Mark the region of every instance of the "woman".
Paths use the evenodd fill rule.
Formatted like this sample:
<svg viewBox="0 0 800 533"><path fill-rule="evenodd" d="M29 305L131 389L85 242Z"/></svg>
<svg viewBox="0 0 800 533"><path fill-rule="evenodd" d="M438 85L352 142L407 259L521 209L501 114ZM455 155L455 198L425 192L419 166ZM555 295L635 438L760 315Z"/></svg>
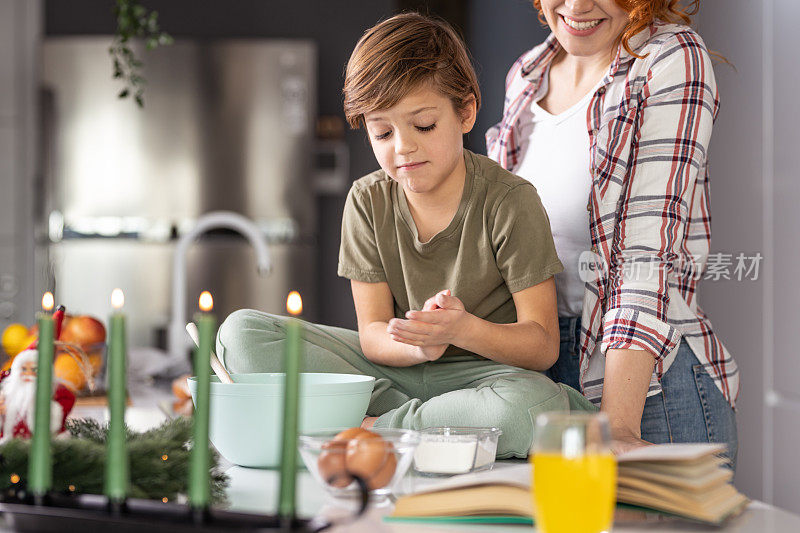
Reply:
<svg viewBox="0 0 800 533"><path fill-rule="evenodd" d="M488 154L506 168L534 183L548 213L565 272L556 275L561 341L559 360L549 372L554 379L578 387L609 416L617 451L652 443L717 441L728 445L730 458L735 461L737 442L734 403L739 387L737 367L696 301L696 284L703 271L710 244L710 226L707 148L719 104L710 57L700 37L686 25L696 10L681 9L678 0L533 0L533 4L552 32L545 42L518 58L507 77L503 120L487 133Z"/></svg>

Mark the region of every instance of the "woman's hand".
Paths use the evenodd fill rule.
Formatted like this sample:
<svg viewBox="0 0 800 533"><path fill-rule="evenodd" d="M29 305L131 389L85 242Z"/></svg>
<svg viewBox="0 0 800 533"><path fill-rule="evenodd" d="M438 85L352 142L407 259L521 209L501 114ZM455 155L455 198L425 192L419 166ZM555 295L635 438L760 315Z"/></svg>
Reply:
<svg viewBox="0 0 800 533"><path fill-rule="evenodd" d="M608 417L611 427L612 445L613 451L617 454L649 444L640 438L641 432L641 423L646 397L656 358L647 351L632 349L608 349L606 353L605 370L601 409Z"/></svg>
<svg viewBox="0 0 800 533"><path fill-rule="evenodd" d="M617 455L645 446L651 445L653 444L642 439L637 435L626 428L622 427L613 428L612 426L611 430L612 444L611 442L612 452Z"/></svg>
<svg viewBox="0 0 800 533"><path fill-rule="evenodd" d="M466 318L471 315L466 312L462 301L451 295L450 290L444 290L427 300L420 311L410 311L406 313L406 319L393 318L388 322L387 331L393 340L418 348L423 358L430 361L438 359L443 354L447 347L455 341L463 328Z"/></svg>

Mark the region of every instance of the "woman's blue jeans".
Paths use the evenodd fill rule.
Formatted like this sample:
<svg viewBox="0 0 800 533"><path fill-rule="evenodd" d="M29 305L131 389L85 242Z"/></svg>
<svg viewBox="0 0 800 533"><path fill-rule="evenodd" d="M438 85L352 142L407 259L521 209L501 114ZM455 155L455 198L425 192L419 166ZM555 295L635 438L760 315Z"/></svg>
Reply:
<svg viewBox="0 0 800 533"><path fill-rule="evenodd" d="M738 445L735 412L697 358L686 341L682 338L675 361L661 379L662 393L646 398L642 419L641 430L643 439L655 443L684 442L710 442L727 444L732 465L734 469ZM580 390L579 379L578 347L580 340L580 317L559 317L560 335L560 349L558 362L545 373L554 381L564 383Z"/></svg>

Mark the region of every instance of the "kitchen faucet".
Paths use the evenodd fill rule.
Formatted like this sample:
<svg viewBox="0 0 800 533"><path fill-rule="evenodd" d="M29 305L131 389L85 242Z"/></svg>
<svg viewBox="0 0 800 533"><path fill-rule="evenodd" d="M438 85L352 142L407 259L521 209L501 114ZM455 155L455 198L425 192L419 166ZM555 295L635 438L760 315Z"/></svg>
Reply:
<svg viewBox="0 0 800 533"><path fill-rule="evenodd" d="M236 231L249 240L254 249L256 256L258 273L265 276L271 269L271 262L266 240L257 226L249 219L237 213L229 211L216 211L205 214L198 219L196 225L179 239L176 246L173 262L172 287L172 302L171 319L168 332L168 350L171 358L179 360L185 358L186 350L191 343L185 328L187 323L185 310L187 289L186 274L187 253L190 246L200 235L212 229L222 228Z"/></svg>

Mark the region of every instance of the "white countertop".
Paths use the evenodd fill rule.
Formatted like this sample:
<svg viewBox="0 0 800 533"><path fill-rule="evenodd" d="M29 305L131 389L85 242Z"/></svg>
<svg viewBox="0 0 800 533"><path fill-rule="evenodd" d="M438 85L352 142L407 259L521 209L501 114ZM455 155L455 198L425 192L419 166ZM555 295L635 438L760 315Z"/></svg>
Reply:
<svg viewBox="0 0 800 533"><path fill-rule="evenodd" d="M228 493L232 510L247 512L274 513L277 506L278 482L278 472L273 470L261 470L231 466L227 471L231 479ZM329 531L357 533L417 533L466 530L476 533L518 533L528 529L521 526L431 525L385 522L381 518L392 511L390 503L371 509L359 520L339 526ZM760 502L753 502L741 515L733 519L722 528L712 530L727 533L779 533L800 531L800 517ZM298 473L297 486L297 499L298 515L305 517L321 515L333 520L342 520L355 510L354 503L329 497L306 470ZM632 524L616 524L613 531L634 533L701 531L710 531L709 527L676 520ZM402 490L413 490L414 485L426 483L424 479L410 475L403 481ZM494 468L504 468L504 464L500 463Z"/></svg>
<svg viewBox="0 0 800 533"><path fill-rule="evenodd" d="M524 526L436 525L383 522L383 516L391 513L392 507L390 502L371 507L361 518L354 522L348 520L355 511L355 503L330 497L306 470L300 470L297 480L297 514L302 517L323 516L330 520L342 524L330 530L334 532L365 533L398 533L456 531L507 533L517 533L530 530ZM707 531L711 530L728 533L779 533L800 531L800 517L761 502L753 502L741 515L728 522L725 527L717 529L672 519L658 522L636 523L617 523L614 527L615 532L641 533L662 532ZM263 470L239 467L223 461L223 466L230 477L228 496L231 510L236 511L274 514L277 508L278 484L278 472L274 470ZM171 400L171 393L148 388L146 394L135 394L137 401L126 412L126 422L134 429L141 431L160 424L166 417L158 408L159 404L164 404ZM430 481L409 473L400 485L400 492L410 492ZM73 411L72 416L87 416L105 421L108 411L104 408L94 408L79 412ZM498 463L495 468L504 468L508 464Z"/></svg>

